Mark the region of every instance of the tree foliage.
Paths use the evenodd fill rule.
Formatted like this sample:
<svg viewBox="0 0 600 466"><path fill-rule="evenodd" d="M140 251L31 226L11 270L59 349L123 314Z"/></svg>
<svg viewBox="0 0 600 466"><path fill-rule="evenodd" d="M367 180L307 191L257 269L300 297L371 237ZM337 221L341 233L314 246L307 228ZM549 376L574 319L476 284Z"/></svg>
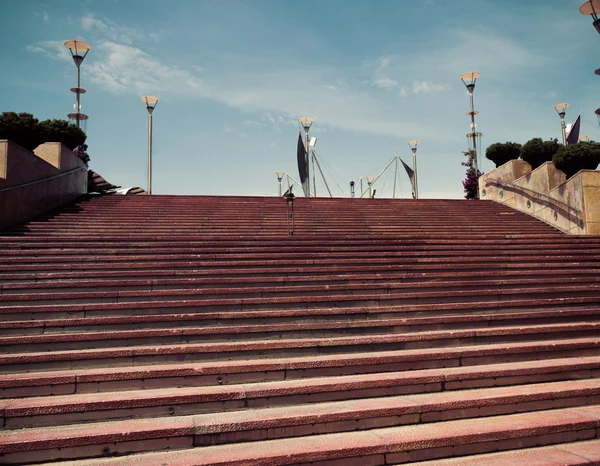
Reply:
<svg viewBox="0 0 600 466"><path fill-rule="evenodd" d="M30 151L36 148L42 141L40 133L38 120L28 113L4 112L0 116L0 139L7 139Z"/></svg>
<svg viewBox="0 0 600 466"><path fill-rule="evenodd" d="M521 151L522 146L518 143L513 142L509 142L503 143L498 142L489 146L486 150L486 157L490 160L495 163L496 167L498 167L506 163L511 160L519 158Z"/></svg>
<svg viewBox="0 0 600 466"><path fill-rule="evenodd" d="M562 171L570 178L579 171L585 169L595 170L600 163L600 143L594 142L581 142L571 145L561 146L552 159L556 168Z"/></svg>
<svg viewBox="0 0 600 466"><path fill-rule="evenodd" d="M41 133L41 137L44 142L61 142L71 150L73 150L84 143L86 139L86 135L85 132L75 125L65 120L54 119L52 120L48 119L39 123Z"/></svg>
<svg viewBox="0 0 600 466"><path fill-rule="evenodd" d="M533 138L524 144L521 149L520 157L531 165L532 169L535 169L544 163L553 160L553 157L557 152L561 146L556 138L544 142L541 138Z"/></svg>
<svg viewBox="0 0 600 466"><path fill-rule="evenodd" d="M86 139L86 134L79 128L75 125L65 120L60 120L56 119L39 122L32 114L28 113L3 112L0 116L0 139L7 139L30 151L34 150L38 145L47 142L61 142L71 150L73 150L84 143Z"/></svg>

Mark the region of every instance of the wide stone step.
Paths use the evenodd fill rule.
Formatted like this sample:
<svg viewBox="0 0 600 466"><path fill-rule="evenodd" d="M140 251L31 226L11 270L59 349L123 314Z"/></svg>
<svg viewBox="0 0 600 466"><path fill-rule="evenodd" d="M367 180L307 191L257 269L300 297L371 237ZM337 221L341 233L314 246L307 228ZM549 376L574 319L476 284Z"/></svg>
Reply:
<svg viewBox="0 0 600 466"><path fill-rule="evenodd" d="M339 371L340 358L324 357L308 358L304 366L297 358L267 363L259 360L249 361L246 368L227 361L220 365L209 363L163 365L129 368L111 368L22 373L0 375L0 398L19 398L27 396L43 396L182 387L236 386L236 384L263 383L269 382L271 387L280 387L279 396L297 396L309 394L325 396L331 399L344 398L349 390L355 398L443 390L447 391L476 388L595 378L600 377L600 356L547 359L454 367L453 361L440 351L445 367L434 367L430 369L421 369L403 366L406 370L398 372L389 364L394 354L389 353L373 353L373 364L367 364L359 358L349 359L351 367ZM375 371L377 362L381 362L380 371Z"/></svg>
<svg viewBox="0 0 600 466"><path fill-rule="evenodd" d="M445 316L467 311L483 314L514 312L568 310L581 310L600 305L600 296L579 296L558 298L507 300L480 302L433 303L402 305L377 305L374 301L365 306L314 307L292 306L288 309L277 308L267 309L258 305L251 305L248 300L241 302L233 300L216 302L205 300L134 302L107 304L77 304L5 306L0 308L0 314L3 328L10 328L14 321L23 321L24 317L32 321L43 319L79 319L126 316L130 317L154 315L195 314L203 321L217 324L225 322L248 319L247 323L255 322L255 318L272 320L282 317L276 322L334 320L351 318L368 319L408 317Z"/></svg>
<svg viewBox="0 0 600 466"><path fill-rule="evenodd" d="M368 283L259 286L237 288L229 287L207 287L203 288L192 286L177 288L129 290L119 287L105 291L88 291L87 287L79 287L74 291L42 289L27 293L1 292L0 297L0 306L18 305L24 302L32 304L48 304L61 303L66 301L92 303L114 303L136 301L157 301L172 300L262 298L267 299L281 297L291 298L296 297L340 297L340 301L347 300L354 296L359 300L370 299L366 296L375 295L383 301L392 296L397 300L426 300L435 295L441 303L456 296L461 296L467 301L471 301L473 296L481 296L485 300L491 296L496 300L498 296L517 295L527 295L540 296L547 293L553 295L584 289L593 292L600 292L600 276L581 276L570 278L558 278L550 277L522 280L513 279L469 281L446 281L402 283L385 282Z"/></svg>
<svg viewBox="0 0 600 466"><path fill-rule="evenodd" d="M15 337L64 334L77 334L83 332L107 332L155 330L165 331L195 327L202 328L207 339L213 333L219 339L264 338L271 334L274 339L283 332L289 332L300 336L307 332L317 335L321 333L355 333L408 332L525 325L535 325L541 323L568 323L596 321L600 318L600 307L583 307L564 310L545 310L525 309L521 311L497 312L493 314L464 312L458 315L427 317L402 317L400 312L393 318L372 313L365 319L355 313L302 313L285 311L255 312L251 314L230 312L226 315L202 314L154 314L134 316L97 317L16 321L0 321L0 337L9 336ZM31 341L25 338L20 343ZM4 345L7 340L0 340Z"/></svg>
<svg viewBox="0 0 600 466"><path fill-rule="evenodd" d="M589 466L595 464L600 464L600 440L591 440L582 442L562 443L552 446L533 448L527 448L504 452L478 455L470 455L466 457L435 460L412 463L413 466L487 466L491 465L502 466L511 466L520 464L532 466Z"/></svg>
<svg viewBox="0 0 600 466"><path fill-rule="evenodd" d="M327 363L334 366L342 360L350 366L349 371L356 371L355 365L365 366L365 354L380 352L391 359L386 370L417 369L464 364L486 364L533 359L561 358L568 355L589 356L597 355L599 342L585 335L596 335L598 331L590 329L597 326L584 325L578 330L578 324L572 324L570 333L564 326L549 326L536 328L537 333L532 334L529 329L524 329L520 335L510 334L506 335L496 329L478 332L470 330L470 335L462 338L452 338L452 332L430 332L421 334L418 338L405 335L379 335L373 336L318 339L260 341L229 343L164 345L157 347L118 347L114 348L8 354L0 356L0 373L30 372L36 371L114 367L192 362L198 363L215 361L221 364L229 360L234 364L255 359L270 367L273 361L279 362L285 366L289 359L307 359L324 356ZM439 337L431 348L426 338L434 334ZM459 343L464 345L441 349L434 344L449 345ZM439 358L432 365L432 354ZM532 351L540 353L532 356Z"/></svg>
<svg viewBox="0 0 600 466"><path fill-rule="evenodd" d="M503 451L517 448L550 445L597 439L596 429L600 426L600 406L588 406L500 416L493 417L493 422L488 417L374 429L364 431L316 435L286 439L256 441L244 443L242 448L237 444L194 448L193 438L189 438L189 447L185 450L143 454L107 459L92 459L70 462L71 466L88 465L114 465L125 466L140 464L150 466L167 464L188 465L293 465L338 460L337 464L358 465L373 465L396 464L453 456L464 456L476 453Z"/></svg>
<svg viewBox="0 0 600 466"><path fill-rule="evenodd" d="M48 403L40 406L33 398L5 409L6 428L21 430L0 432L0 448L4 453L3 462L14 463L24 458L23 450L43 461L76 458L81 447L92 445L97 457L109 445L110 455L120 455L157 449L153 441L164 438L166 434L172 437L193 437L191 444L197 447L270 439L365 430L384 427L433 423L458 419L469 419L578 406L596 405L600 399L600 379L550 383L529 386L505 387L446 393L432 393L332 402L316 402L280 407L264 407L264 398L254 398L260 391L260 387L250 387L247 393L237 395L249 409L230 412L210 412L217 396L210 397L198 390L179 395L180 402L189 402L188 411L202 414L181 416L177 413L186 411L181 404L173 403L175 393L147 391L145 395L156 394L155 403L143 403L137 392L129 392L124 400L106 393L103 400L92 397L58 397L45 399ZM30 426L57 425L96 419L102 407L108 409L103 419L112 420L129 413L137 418L152 417L152 407L156 412L158 404L172 402L168 410L178 417L161 417L152 421L130 420L32 430ZM130 442L137 442L137 449L132 451ZM123 442L123 432L127 432L127 441ZM119 399L118 412L113 408ZM84 410L84 414L76 413L77 408Z"/></svg>
<svg viewBox="0 0 600 466"><path fill-rule="evenodd" d="M505 341L523 338L538 338L538 334L545 331L569 335L579 335L595 331L600 321L600 312L581 315L560 313L556 323L546 318L536 318L534 313L530 312L523 315L505 315L506 319L511 317L518 322L484 319L478 321L476 316L462 316L444 325L444 319L421 319L416 323L409 319L365 320L276 324L193 326L181 326L143 329L127 324L125 329L93 329L89 331L58 331L35 335L22 335L0 336L0 353L16 353L101 348L220 342L282 341L295 339L338 338L357 336L370 336L394 335L410 347L422 340L422 335L429 336L431 346L443 345L446 340L457 341L459 345L472 340L477 341L486 338L501 338ZM509 333L512 329L516 330L513 334Z"/></svg>

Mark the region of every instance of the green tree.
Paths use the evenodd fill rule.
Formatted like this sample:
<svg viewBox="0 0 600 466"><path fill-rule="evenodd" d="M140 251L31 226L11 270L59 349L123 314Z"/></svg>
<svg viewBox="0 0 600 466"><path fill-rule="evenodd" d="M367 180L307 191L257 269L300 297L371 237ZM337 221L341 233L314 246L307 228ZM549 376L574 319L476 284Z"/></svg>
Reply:
<svg viewBox="0 0 600 466"><path fill-rule="evenodd" d="M524 144L521 149L520 157L531 165L533 170L546 162L552 161L553 157L561 146L556 139L544 141L540 138L533 138Z"/></svg>
<svg viewBox="0 0 600 466"><path fill-rule="evenodd" d="M553 158L553 162L557 169L563 171L569 179L579 171L585 169L595 170L600 163L600 143L594 142L580 142L572 145L561 146Z"/></svg>
<svg viewBox="0 0 600 466"><path fill-rule="evenodd" d="M30 151L34 149L42 142L38 120L28 113L4 112L0 115L0 139L7 139Z"/></svg>
<svg viewBox="0 0 600 466"><path fill-rule="evenodd" d="M498 167L506 163L511 160L519 158L521 151L522 145L518 143L513 142L499 143L500 142L490 145L486 150L486 157L490 160L495 163L496 167Z"/></svg>
<svg viewBox="0 0 600 466"><path fill-rule="evenodd" d="M84 131L79 128L75 125L65 120L54 119L52 120L45 120L39 123L42 140L45 142L61 142L71 150L73 150L84 143L86 139L86 135Z"/></svg>

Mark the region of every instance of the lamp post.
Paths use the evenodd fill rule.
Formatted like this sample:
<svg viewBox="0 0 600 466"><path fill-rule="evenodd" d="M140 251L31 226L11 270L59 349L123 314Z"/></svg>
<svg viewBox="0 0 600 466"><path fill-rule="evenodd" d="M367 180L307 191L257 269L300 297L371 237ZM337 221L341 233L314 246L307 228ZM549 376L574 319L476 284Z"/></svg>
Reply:
<svg viewBox="0 0 600 466"><path fill-rule="evenodd" d="M566 124L565 122L566 110L569 106L569 104L567 103L559 103L554 106L554 108L558 114L561 119L561 125L562 135L563 145L567 145L566 138Z"/></svg>
<svg viewBox="0 0 600 466"><path fill-rule="evenodd" d="M473 166L477 176L479 174L478 165L478 158L476 138L476 132L475 115L479 114L474 109L474 98L473 94L475 86L476 80L480 77L480 73L476 72L468 72L461 75L460 78L467 89L470 97L470 112L467 113L471 118L471 129L473 149L472 147Z"/></svg>
<svg viewBox="0 0 600 466"><path fill-rule="evenodd" d="M367 182L369 191L369 198L372 198L372 185L374 177L369 175L369 176L366 177Z"/></svg>
<svg viewBox="0 0 600 466"><path fill-rule="evenodd" d="M295 196L290 189L284 197L286 202L287 218L288 236L294 236L294 200Z"/></svg>
<svg viewBox="0 0 600 466"><path fill-rule="evenodd" d="M286 172L277 171L279 172L275 172L278 182L278 189L279 197L283 196L282 195L282 185L281 185L283 177L285 173Z"/></svg>
<svg viewBox="0 0 600 466"><path fill-rule="evenodd" d="M584 142L589 142L591 140L591 136L587 135L586 135L579 137L579 141Z"/></svg>
<svg viewBox="0 0 600 466"><path fill-rule="evenodd" d="M152 118L153 112L159 100L156 96L142 96L141 99L146 105L146 108L148 112L148 177L147 192L149 195L152 194Z"/></svg>
<svg viewBox="0 0 600 466"><path fill-rule="evenodd" d="M76 96L75 112L68 114L68 118L75 121L78 128L82 127L80 121L86 121L89 117L81 112L80 95L86 92L86 90L80 87L80 67L83 61L91 49L90 45L83 41L77 40L67 40L64 44L69 50L76 66L76 87L70 89Z"/></svg>
<svg viewBox="0 0 600 466"><path fill-rule="evenodd" d="M303 183L303 189L305 197L310 197L311 193L310 186L310 160L309 137L309 131L312 124L314 120L309 117L302 117L299 121L303 128L305 132L305 150L306 154L305 159L306 175L306 179ZM313 173L314 171L314 160L313 162ZM313 175L314 178L314 172Z"/></svg>
<svg viewBox="0 0 600 466"><path fill-rule="evenodd" d="M418 199L418 189L417 166L417 160L416 156L417 152L417 147L420 143L420 141L418 140L413 140L408 142L409 147L410 147L413 154L413 162L414 180L414 184L413 188L415 195L415 199Z"/></svg>
<svg viewBox="0 0 600 466"><path fill-rule="evenodd" d="M600 12L600 0L587 0L582 3L579 9L580 13L587 15L592 16L593 20L593 25L598 33L600 33L600 20L598 16Z"/></svg>

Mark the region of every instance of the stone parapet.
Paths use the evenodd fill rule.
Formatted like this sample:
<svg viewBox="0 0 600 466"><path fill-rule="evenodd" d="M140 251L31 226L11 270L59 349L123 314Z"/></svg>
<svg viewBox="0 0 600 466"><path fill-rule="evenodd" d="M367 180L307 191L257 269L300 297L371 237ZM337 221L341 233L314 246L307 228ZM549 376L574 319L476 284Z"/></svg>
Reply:
<svg viewBox="0 0 600 466"><path fill-rule="evenodd" d="M479 178L479 191L480 199L496 201L537 218L568 234L585 235L595 235L600 233L600 172L592 170L582 170L568 180L563 172L557 169L552 162L547 162L532 171L529 164L521 160L512 160Z"/></svg>
<svg viewBox="0 0 600 466"><path fill-rule="evenodd" d="M35 149L35 154L8 140L0 140L0 230L34 217L52 209L72 201L87 192L87 166L72 153L67 147L60 143L45 143Z"/></svg>

